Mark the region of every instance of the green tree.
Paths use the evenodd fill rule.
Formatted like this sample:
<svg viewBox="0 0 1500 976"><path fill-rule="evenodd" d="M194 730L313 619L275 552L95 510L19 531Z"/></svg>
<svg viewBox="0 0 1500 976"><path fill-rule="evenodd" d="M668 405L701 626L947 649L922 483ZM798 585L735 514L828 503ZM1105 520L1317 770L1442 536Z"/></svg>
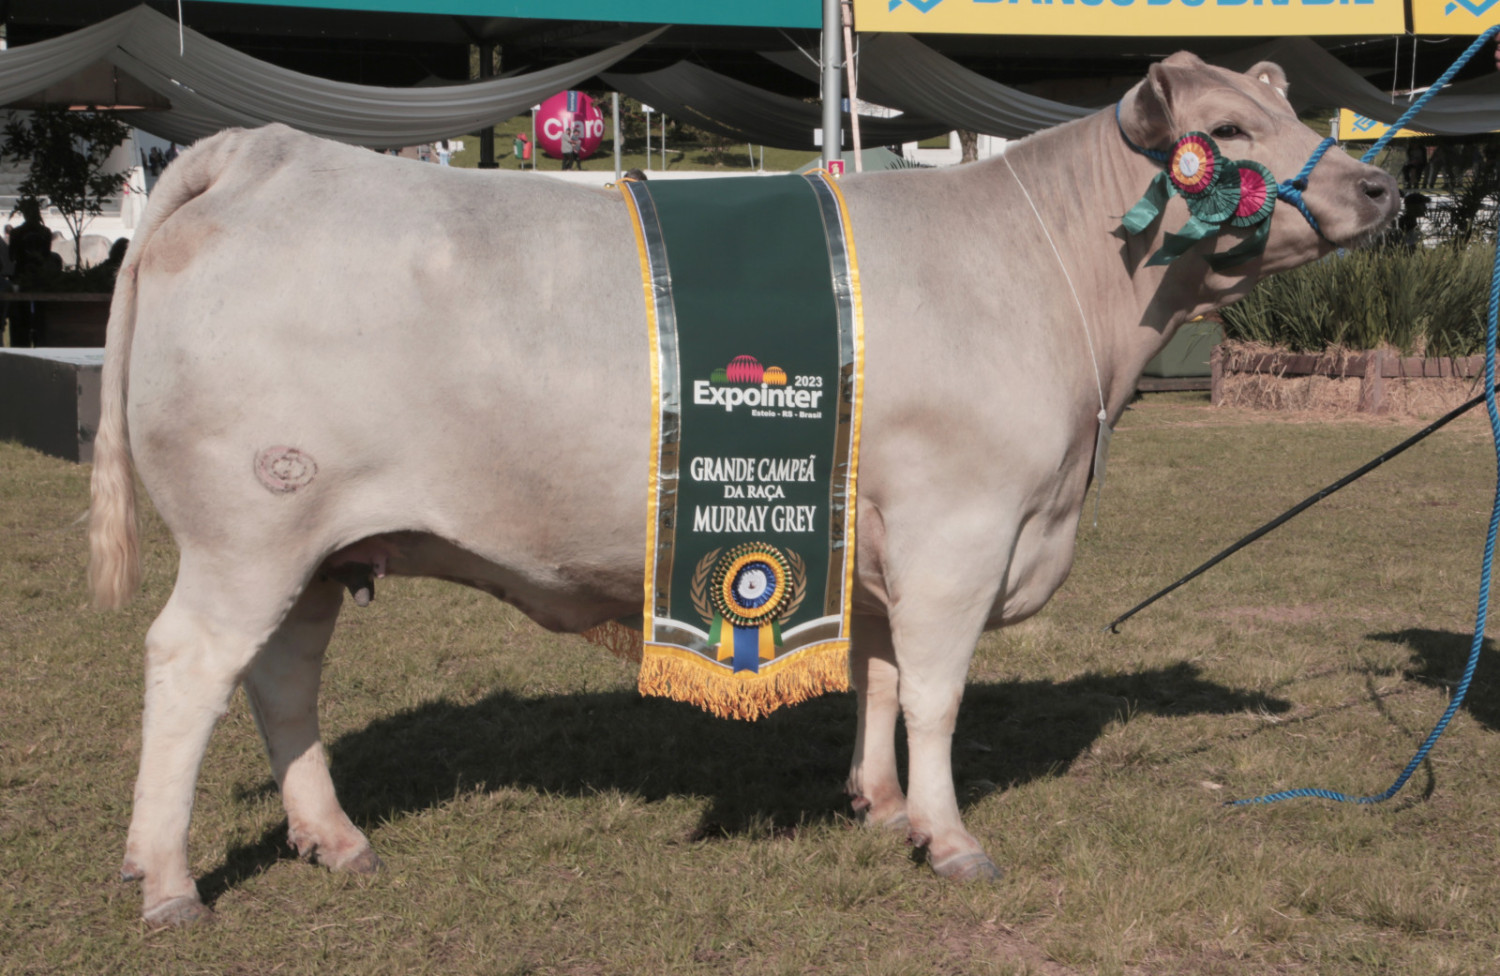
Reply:
<svg viewBox="0 0 1500 976"><path fill-rule="evenodd" d="M29 174L18 188L19 194L56 208L75 237L75 265L81 264L81 238L84 227L103 212L103 205L123 188L129 171L107 171L103 168L110 154L130 134L130 127L110 111L71 111L61 107L48 107L16 118L5 126L0 157L30 162Z"/></svg>

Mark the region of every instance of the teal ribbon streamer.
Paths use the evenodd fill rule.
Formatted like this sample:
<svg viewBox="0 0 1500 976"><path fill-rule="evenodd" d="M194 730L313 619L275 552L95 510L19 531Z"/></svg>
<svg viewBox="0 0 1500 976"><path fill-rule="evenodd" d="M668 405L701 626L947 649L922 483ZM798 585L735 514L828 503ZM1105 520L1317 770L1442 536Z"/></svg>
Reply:
<svg viewBox="0 0 1500 976"><path fill-rule="evenodd" d="M1217 234L1221 229L1220 224L1203 221L1193 214L1184 226L1175 233L1168 233L1161 248L1156 251L1147 262L1147 266L1161 265L1170 263L1200 241Z"/></svg>
<svg viewBox="0 0 1500 976"><path fill-rule="evenodd" d="M1152 181L1145 194L1122 218L1122 224L1131 235L1139 234L1146 230L1161 214L1167 202L1177 192L1166 172L1159 172Z"/></svg>

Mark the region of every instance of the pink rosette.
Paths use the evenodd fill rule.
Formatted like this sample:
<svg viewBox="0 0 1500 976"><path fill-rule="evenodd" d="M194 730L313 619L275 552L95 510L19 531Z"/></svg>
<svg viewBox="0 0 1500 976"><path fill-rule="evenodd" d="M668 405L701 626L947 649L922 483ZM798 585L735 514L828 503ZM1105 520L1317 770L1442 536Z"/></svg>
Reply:
<svg viewBox="0 0 1500 976"><path fill-rule="evenodd" d="M1277 194L1275 179L1266 168L1257 162L1245 160L1235 162L1240 180L1240 199L1231 221L1232 225L1243 227L1257 224L1269 217L1275 205Z"/></svg>

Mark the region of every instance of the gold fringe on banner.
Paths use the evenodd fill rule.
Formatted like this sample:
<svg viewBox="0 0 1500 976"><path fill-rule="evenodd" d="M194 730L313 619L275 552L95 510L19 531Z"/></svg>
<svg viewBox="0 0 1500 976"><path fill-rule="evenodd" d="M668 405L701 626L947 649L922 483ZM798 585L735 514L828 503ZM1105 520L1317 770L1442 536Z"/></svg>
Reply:
<svg viewBox="0 0 1500 976"><path fill-rule="evenodd" d="M641 692L699 706L717 717L752 721L768 715L780 707L792 705L829 692L842 692L850 689L847 646L827 642L765 667L759 672L730 673L727 668L710 668L701 658L687 651L656 645L646 647L637 684Z"/></svg>
<svg viewBox="0 0 1500 976"><path fill-rule="evenodd" d="M619 658L628 662L642 663L643 632L614 621L610 621L582 632L581 636L590 642L605 649Z"/></svg>

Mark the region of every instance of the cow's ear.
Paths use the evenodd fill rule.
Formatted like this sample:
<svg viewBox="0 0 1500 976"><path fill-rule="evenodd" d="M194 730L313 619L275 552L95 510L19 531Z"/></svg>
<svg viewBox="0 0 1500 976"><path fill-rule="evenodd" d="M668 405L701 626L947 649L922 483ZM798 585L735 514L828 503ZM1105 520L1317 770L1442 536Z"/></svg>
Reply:
<svg viewBox="0 0 1500 976"><path fill-rule="evenodd" d="M1283 99L1287 99L1289 90L1289 82L1283 69L1277 64L1269 61L1264 61L1258 63L1247 72L1248 76L1257 81L1269 86L1277 92Z"/></svg>
<svg viewBox="0 0 1500 976"><path fill-rule="evenodd" d="M1130 139L1138 145L1149 148L1160 148L1175 138L1177 128L1172 108L1185 72L1203 64L1196 56L1186 52L1178 52L1164 61L1151 65L1146 79L1134 88L1122 106L1121 123Z"/></svg>

